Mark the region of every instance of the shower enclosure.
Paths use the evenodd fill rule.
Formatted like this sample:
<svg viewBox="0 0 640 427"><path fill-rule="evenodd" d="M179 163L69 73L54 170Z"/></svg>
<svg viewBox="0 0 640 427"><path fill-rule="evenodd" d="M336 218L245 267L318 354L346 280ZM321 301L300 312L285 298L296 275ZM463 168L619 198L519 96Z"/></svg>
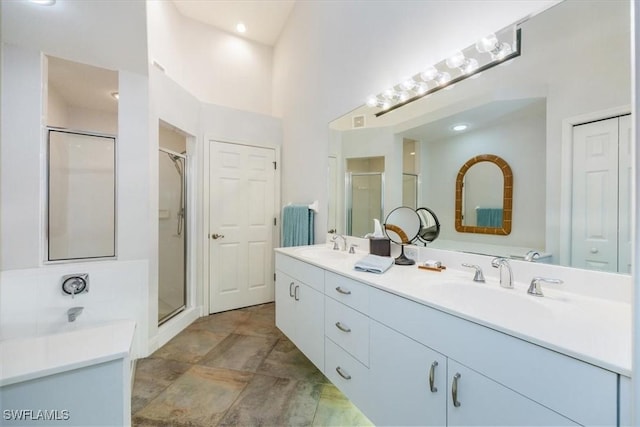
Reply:
<svg viewBox="0 0 640 427"><path fill-rule="evenodd" d="M383 212L384 208L383 203L384 172L366 172L360 173L348 172L346 177L347 181L347 234L351 236L363 237L368 233L373 231L373 219L378 219L383 220Z"/></svg>
<svg viewBox="0 0 640 427"><path fill-rule="evenodd" d="M184 149L180 152L164 148L159 148L159 196L158 200L159 210L158 258L159 262L158 288L158 321L160 325L186 308L186 256L187 240L185 223L186 217L186 192L187 188L186 173L187 158ZM165 129L161 126L161 145L163 141L162 134L173 131ZM175 144L171 144L172 148L176 148Z"/></svg>

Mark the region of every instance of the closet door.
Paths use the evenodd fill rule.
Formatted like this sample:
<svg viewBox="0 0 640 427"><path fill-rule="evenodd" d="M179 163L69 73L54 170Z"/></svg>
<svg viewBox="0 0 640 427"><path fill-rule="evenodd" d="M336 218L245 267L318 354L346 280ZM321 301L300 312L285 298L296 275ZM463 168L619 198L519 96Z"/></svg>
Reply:
<svg viewBox="0 0 640 427"><path fill-rule="evenodd" d="M572 232L571 265L575 267L606 271L618 271L618 149L618 118L611 119L575 126L573 130L573 153Z"/></svg>

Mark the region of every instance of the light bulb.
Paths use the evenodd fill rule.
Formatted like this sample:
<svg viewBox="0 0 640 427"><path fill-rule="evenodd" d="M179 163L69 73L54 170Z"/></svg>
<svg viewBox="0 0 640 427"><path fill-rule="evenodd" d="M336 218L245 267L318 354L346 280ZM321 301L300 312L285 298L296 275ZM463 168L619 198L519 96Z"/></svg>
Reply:
<svg viewBox="0 0 640 427"><path fill-rule="evenodd" d="M437 69L432 66L428 66L420 75L421 79L425 81L426 82L433 80L437 77L439 73Z"/></svg>
<svg viewBox="0 0 640 427"><path fill-rule="evenodd" d="M459 124L452 126L452 130L457 132L461 132L467 129L468 127L468 125L464 124Z"/></svg>
<svg viewBox="0 0 640 427"><path fill-rule="evenodd" d="M390 108L391 104L389 101L386 101L382 103L381 108L384 110L388 110Z"/></svg>
<svg viewBox="0 0 640 427"><path fill-rule="evenodd" d="M500 43L492 52L491 50L491 55L493 60L501 60L503 59L512 52L512 49L510 44L506 43Z"/></svg>
<svg viewBox="0 0 640 427"><path fill-rule="evenodd" d="M412 78L408 78L404 80L402 84L402 87L407 90L413 90L416 85L416 83L414 79Z"/></svg>
<svg viewBox="0 0 640 427"><path fill-rule="evenodd" d="M383 95L386 99L391 100L395 98L396 98L397 94L393 88L388 88L390 89L386 89L383 93Z"/></svg>
<svg viewBox="0 0 640 427"><path fill-rule="evenodd" d="M439 73L435 80L438 85L443 85L447 83L451 80L451 78L450 74L446 72L441 72L443 73Z"/></svg>
<svg viewBox="0 0 640 427"><path fill-rule="evenodd" d="M51 6L55 4L56 2L56 0L29 0L33 3L46 6Z"/></svg>
<svg viewBox="0 0 640 427"><path fill-rule="evenodd" d="M450 69L458 68L463 65L465 61L465 57L463 53L461 51L457 51L459 52L456 52L450 57L446 60L446 64Z"/></svg>
<svg viewBox="0 0 640 427"><path fill-rule="evenodd" d="M428 90L428 84L424 82L422 82L418 84L416 88L416 92L420 95L421 95L425 94Z"/></svg>
<svg viewBox="0 0 640 427"><path fill-rule="evenodd" d="M247 29L245 24L242 22L238 22L238 23L236 26L236 31L239 33L245 33Z"/></svg>
<svg viewBox="0 0 640 427"><path fill-rule="evenodd" d="M404 91L399 94L399 99L401 102L405 102L406 101L410 98L410 96L408 92Z"/></svg>
<svg viewBox="0 0 640 427"><path fill-rule="evenodd" d="M478 67L478 61L474 58L467 58L465 62L460 68L463 73L465 74L469 74L476 70Z"/></svg>
<svg viewBox="0 0 640 427"><path fill-rule="evenodd" d="M481 53L491 52L496 46L498 44L498 40L495 34L492 33L484 37L477 41L475 46L477 51Z"/></svg>
<svg viewBox="0 0 640 427"><path fill-rule="evenodd" d="M376 96L372 95L371 95L367 98L366 105L369 107L374 107L378 106L378 100Z"/></svg>

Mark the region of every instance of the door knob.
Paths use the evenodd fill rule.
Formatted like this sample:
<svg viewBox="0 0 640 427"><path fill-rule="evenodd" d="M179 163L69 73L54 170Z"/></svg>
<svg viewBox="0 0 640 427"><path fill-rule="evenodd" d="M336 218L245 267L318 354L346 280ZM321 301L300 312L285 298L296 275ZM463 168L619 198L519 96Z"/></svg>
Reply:
<svg viewBox="0 0 640 427"><path fill-rule="evenodd" d="M211 235L211 238L214 239L224 238L224 235L216 233L215 233Z"/></svg>

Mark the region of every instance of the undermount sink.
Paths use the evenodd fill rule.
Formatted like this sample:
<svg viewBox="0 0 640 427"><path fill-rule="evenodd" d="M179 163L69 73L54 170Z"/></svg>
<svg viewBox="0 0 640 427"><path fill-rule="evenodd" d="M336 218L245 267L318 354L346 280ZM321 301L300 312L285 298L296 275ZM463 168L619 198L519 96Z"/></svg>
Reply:
<svg viewBox="0 0 640 427"><path fill-rule="evenodd" d="M320 247L316 246L314 247L306 247L296 250L296 254L300 256L312 259L323 260L341 260L346 259L353 256L355 261L356 254L350 254L346 251L333 250L325 246Z"/></svg>
<svg viewBox="0 0 640 427"><path fill-rule="evenodd" d="M524 312L549 316L559 309L567 309L567 300L546 296L541 298L528 295L525 288L519 287L512 289L501 288L498 283L490 284L481 284L470 281L468 282L447 282L430 285L429 291L431 295L444 301L450 301L460 308L472 311L480 309L498 312L503 315L516 316Z"/></svg>

